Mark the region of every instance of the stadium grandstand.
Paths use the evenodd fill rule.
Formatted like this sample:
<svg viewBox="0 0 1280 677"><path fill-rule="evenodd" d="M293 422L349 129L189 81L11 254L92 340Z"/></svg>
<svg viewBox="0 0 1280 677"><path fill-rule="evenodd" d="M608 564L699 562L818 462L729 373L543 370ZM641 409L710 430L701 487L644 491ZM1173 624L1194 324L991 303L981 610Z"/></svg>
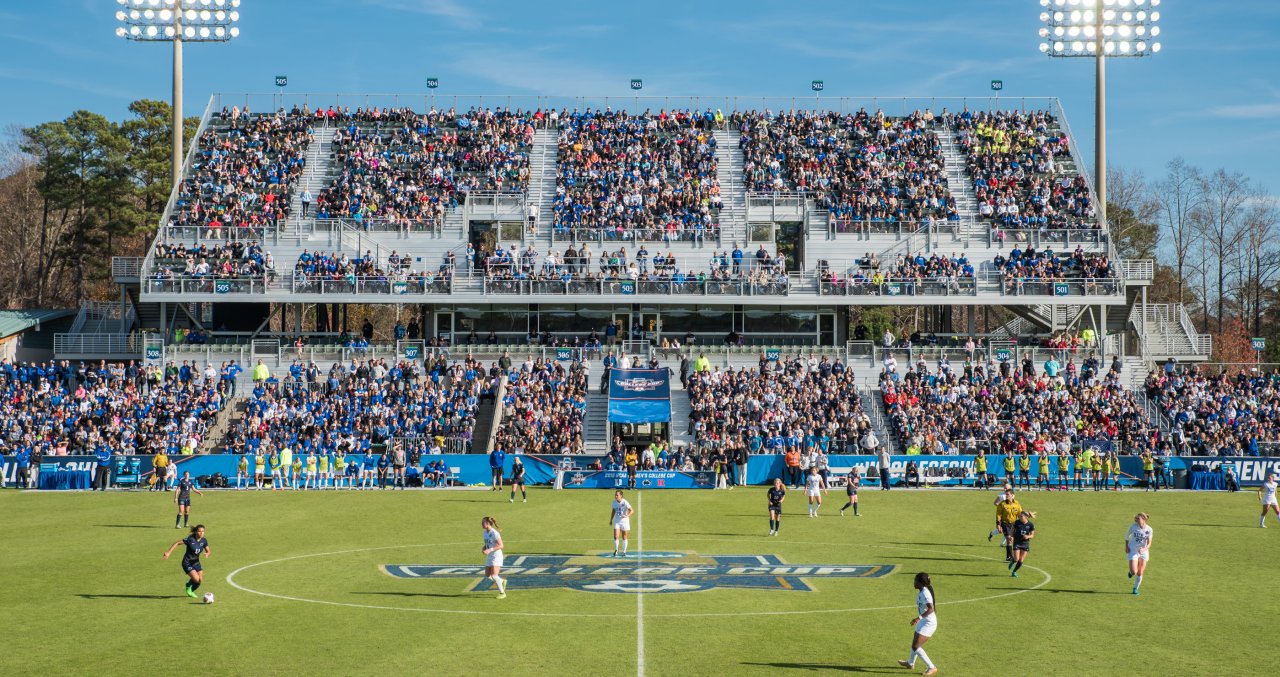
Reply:
<svg viewBox="0 0 1280 677"><path fill-rule="evenodd" d="M828 99L411 97L288 95L272 105L251 95L211 96L148 254L112 261L121 302L87 304L54 346L57 361L135 361L139 398L154 400L161 417L125 429L133 445L177 444L188 431L203 451L245 451L267 443L360 447L403 439L417 450L486 453L495 446L553 453L604 453L615 442L737 449L815 437L840 450L862 447L869 431L896 453L968 453L1107 435L1133 453L1149 448L1247 446L1277 430L1270 404L1255 405L1248 429L1223 423L1221 392L1274 397L1270 379L1151 371L1156 363L1207 361L1211 348L1182 307L1146 303L1154 262L1119 258L1061 107L1055 99ZM611 424L608 393L596 387L601 361L672 369L671 425ZM861 313L884 306L916 308L919 321L901 335L869 335ZM396 327L350 327L352 307L395 307ZM100 383L61 370L39 376L59 383L54 398ZM219 375L193 383L176 374L183 366ZM9 388L31 388L33 382L8 374Z"/></svg>

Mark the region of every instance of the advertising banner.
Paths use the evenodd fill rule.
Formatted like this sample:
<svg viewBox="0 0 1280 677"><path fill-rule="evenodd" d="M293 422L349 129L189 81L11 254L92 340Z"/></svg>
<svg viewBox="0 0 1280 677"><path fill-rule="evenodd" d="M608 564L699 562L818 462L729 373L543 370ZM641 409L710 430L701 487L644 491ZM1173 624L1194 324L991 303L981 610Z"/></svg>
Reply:
<svg viewBox="0 0 1280 677"><path fill-rule="evenodd" d="M715 486L715 473L710 471L637 471L636 476L636 489L709 489ZM588 488L593 489L625 489L630 485L626 471L566 470L563 476L563 488L568 489Z"/></svg>

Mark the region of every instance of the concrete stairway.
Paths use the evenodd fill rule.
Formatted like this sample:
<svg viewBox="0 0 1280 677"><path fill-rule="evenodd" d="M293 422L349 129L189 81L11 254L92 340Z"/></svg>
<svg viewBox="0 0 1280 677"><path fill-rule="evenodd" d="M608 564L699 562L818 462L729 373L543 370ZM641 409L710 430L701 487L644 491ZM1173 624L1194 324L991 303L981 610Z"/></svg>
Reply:
<svg viewBox="0 0 1280 677"><path fill-rule="evenodd" d="M528 193L529 203L537 207L537 223L540 232L549 232L553 222L553 203L556 185L556 167L558 152L558 131L553 129L537 129L535 133L533 146L531 154Z"/></svg>
<svg viewBox="0 0 1280 677"><path fill-rule="evenodd" d="M716 153L718 162L717 177L720 184L723 204L719 217L722 245L731 248L735 243L745 248L747 239L746 198L745 183L743 177L743 158L736 135L727 130L715 130L712 135L717 144Z"/></svg>
<svg viewBox="0 0 1280 677"><path fill-rule="evenodd" d="M956 201L956 206L962 222L962 234L967 237L986 237L987 225L979 222L978 203L972 180L967 174L964 149L957 143L954 132L949 127L937 130L944 160L949 191Z"/></svg>
<svg viewBox="0 0 1280 677"><path fill-rule="evenodd" d="M333 159L333 140L336 130L332 125L313 129L313 140L307 150L305 169L293 189L290 206L290 218L286 228L311 220L315 212L314 200L330 184ZM314 198L308 217L303 218L301 197L304 190L309 190Z"/></svg>
<svg viewBox="0 0 1280 677"><path fill-rule="evenodd" d="M593 390L588 393L586 406L584 440L586 454L602 455L608 452L609 443L608 432L608 395Z"/></svg>

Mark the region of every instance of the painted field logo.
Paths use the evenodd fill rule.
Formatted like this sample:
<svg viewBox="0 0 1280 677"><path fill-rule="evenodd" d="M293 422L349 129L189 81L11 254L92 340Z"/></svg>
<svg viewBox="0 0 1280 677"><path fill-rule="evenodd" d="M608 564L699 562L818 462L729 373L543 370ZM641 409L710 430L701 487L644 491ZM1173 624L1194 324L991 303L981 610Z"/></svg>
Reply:
<svg viewBox="0 0 1280 677"><path fill-rule="evenodd" d="M880 578L892 572L895 565L788 565L775 555L731 555L701 556L691 553L667 552L646 552L639 558L633 553L624 559L601 555L568 556L564 555L533 555L512 557L501 572L516 588L567 588L591 592L620 593L665 593L688 592L718 588L743 588L812 591L807 579L822 578ZM483 577L483 567L478 565L416 565L388 564L381 567L387 574L401 578L432 579L472 579L470 590L483 591L492 588L492 583Z"/></svg>

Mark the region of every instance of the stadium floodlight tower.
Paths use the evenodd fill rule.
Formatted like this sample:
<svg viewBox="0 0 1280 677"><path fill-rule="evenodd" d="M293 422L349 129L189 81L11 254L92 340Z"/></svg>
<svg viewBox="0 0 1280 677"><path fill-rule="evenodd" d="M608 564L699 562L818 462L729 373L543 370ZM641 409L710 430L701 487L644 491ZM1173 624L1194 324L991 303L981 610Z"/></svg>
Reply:
<svg viewBox="0 0 1280 677"><path fill-rule="evenodd" d="M240 35L238 26L240 0L116 0L122 7L115 15L121 25L116 28L116 35L132 41L147 42L173 42L172 139L172 182L175 187L181 179L183 161L182 66L182 46L184 42L225 42Z"/></svg>
<svg viewBox="0 0 1280 677"><path fill-rule="evenodd" d="M1154 40L1160 35L1158 6L1162 0L1038 0L1042 6L1039 50L1051 57L1076 57L1093 58L1096 63L1095 181L1098 217L1105 223L1107 198L1106 179L1105 60L1114 57L1143 57L1160 52L1161 44Z"/></svg>

